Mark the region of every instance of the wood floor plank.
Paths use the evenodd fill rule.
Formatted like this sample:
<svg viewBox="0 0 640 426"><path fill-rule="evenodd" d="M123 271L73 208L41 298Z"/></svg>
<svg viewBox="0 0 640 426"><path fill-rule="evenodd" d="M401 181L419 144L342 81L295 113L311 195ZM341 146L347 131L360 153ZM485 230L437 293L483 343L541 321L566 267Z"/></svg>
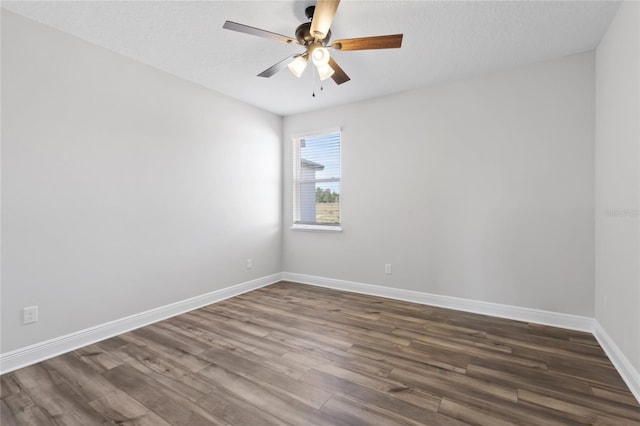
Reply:
<svg viewBox="0 0 640 426"><path fill-rule="evenodd" d="M82 360L78 352L72 352L43 362L43 366L56 372L67 383L73 388L78 390L85 400L90 401L117 390L113 384L106 380L92 368Z"/></svg>
<svg viewBox="0 0 640 426"><path fill-rule="evenodd" d="M489 399L497 398L506 401L517 402L518 398L517 393L517 388L513 386L504 385L486 380L478 379L467 375L440 369L430 368L394 368L388 378L403 381L402 378L406 379L419 374L421 383L429 382L431 386L440 386L441 389L450 389L456 392L460 388L468 389L478 396L484 396ZM433 392L428 392L432 394L436 392L435 388Z"/></svg>
<svg viewBox="0 0 640 426"><path fill-rule="evenodd" d="M224 421L216 417L200 406L143 374L127 364L123 364L104 373L104 377L117 385L120 389L164 419L168 423L177 425L181 424L198 426L211 425L227 425Z"/></svg>
<svg viewBox="0 0 640 426"><path fill-rule="evenodd" d="M277 343L251 334L236 330L232 331L228 330L224 327L213 327L213 335L219 335L231 342L235 344L242 345L245 349L250 351L254 348L258 351L264 351L275 354L282 355L292 348L281 343ZM208 327L210 326L204 314L202 313L186 313L187 318L193 319L198 322L198 320L203 327Z"/></svg>
<svg viewBox="0 0 640 426"><path fill-rule="evenodd" d="M248 320L250 323L259 324L272 329L297 335L303 338L308 337L311 335L335 347L343 346L347 342L352 343L355 336L364 340L371 339L380 340L407 346L411 340L388 333L382 333L370 330L360 330L359 334L355 328L333 323L324 318L316 318L312 321L300 322L296 316L291 316L285 319L283 314L276 316L272 314L265 313L258 316L254 316Z"/></svg>
<svg viewBox="0 0 640 426"><path fill-rule="evenodd" d="M416 425L430 424L431 425L452 425L460 423L449 417L440 415L424 407L420 407L395 398L387 393L377 392L352 382L312 369L301 380L312 385L320 387L343 398L350 400L354 400L382 413L405 422Z"/></svg>
<svg viewBox="0 0 640 426"><path fill-rule="evenodd" d="M94 344L106 352L109 353L116 350L120 347L128 343L128 342L123 339L122 340L122 336L116 336L99 342Z"/></svg>
<svg viewBox="0 0 640 426"><path fill-rule="evenodd" d="M560 357L550 354L544 354L543 357L551 373L564 377L575 378L583 378L594 384L599 384L615 388L621 390L628 390L627 386L612 364L607 365L597 364L589 362L577 362L573 359L565 357ZM531 349L527 349L528 353L536 352ZM521 352L517 350L517 355Z"/></svg>
<svg viewBox="0 0 640 426"><path fill-rule="evenodd" d="M116 424L126 426L172 426L154 412L151 411L146 414L142 416L134 418L128 421L118 422L113 422Z"/></svg>
<svg viewBox="0 0 640 426"><path fill-rule="evenodd" d="M81 388L75 388L65 380L59 372L50 366L59 357L21 369L11 373L29 397L40 409L49 418L63 419L67 422L73 424L83 424L87 425L102 424L106 419L87 404L89 401Z"/></svg>
<svg viewBox="0 0 640 426"><path fill-rule="evenodd" d="M452 351L446 351L439 348L435 348L428 352L413 350L409 348L400 350L396 348L387 348L376 346L355 344L348 352L364 359L369 359L387 364L394 367L399 366L413 366L430 365L436 367L465 374L466 366L474 358L468 355L456 353Z"/></svg>
<svg viewBox="0 0 640 426"><path fill-rule="evenodd" d="M148 339L152 339L158 343L167 346L175 346L181 351L193 355L197 355L209 349L210 345L204 342L192 339L179 333L171 327L167 327L169 321L165 320L165 321L150 325L141 329L136 330L132 333L143 336Z"/></svg>
<svg viewBox="0 0 640 426"><path fill-rule="evenodd" d="M514 347L529 349L545 352L559 356L563 356L573 359L579 359L598 364L609 365L609 361L605 353L598 347L571 342L564 339L533 335L529 334L524 336L518 335L512 336L494 334L488 334L487 338L493 341Z"/></svg>
<svg viewBox="0 0 640 426"><path fill-rule="evenodd" d="M364 330L379 331L377 332L388 333L393 330L393 326L382 325L375 322L364 320L356 317L352 317L339 311L328 309L324 310L301 307L292 308L275 299L269 301L268 305L278 307L282 310L293 312L300 315L303 315L309 318L314 318L328 321L335 326L352 327ZM259 309L260 305L242 298L242 296L238 297L248 306Z"/></svg>
<svg viewBox="0 0 640 426"><path fill-rule="evenodd" d="M266 367L279 372L290 377L298 378L308 371L309 367L291 360L284 359L280 356L280 352L276 353L264 350L257 349L256 347L239 342L214 333L209 329L204 329L200 323L192 321L184 315L173 319L173 326L180 329L182 333L194 339L205 341L210 344L212 350L221 350L231 352L248 360L262 364Z"/></svg>
<svg viewBox="0 0 640 426"><path fill-rule="evenodd" d="M198 404L211 413L232 425L271 426L285 426L290 424L280 419L236 396L217 384L211 383L212 390L208 394L198 401Z"/></svg>
<svg viewBox="0 0 640 426"><path fill-rule="evenodd" d="M287 346L277 345L272 342L265 339L255 339L244 337L241 335L230 333L224 330L209 328L207 322L201 319L193 320L187 313L178 318L174 318L174 325L182 329L182 332L196 339L207 342L211 347L233 351L242 351L248 353L264 362L272 362L278 365L281 356L291 350ZM290 363L285 366L281 367L282 372L292 376L299 377L309 369L295 363Z"/></svg>
<svg viewBox="0 0 640 426"><path fill-rule="evenodd" d="M210 386L206 383L194 377L189 370L185 369L177 362L168 357L163 357L163 353L158 353L145 347L140 347L133 344L129 344L120 348L123 361L141 373L188 399L195 402L210 391Z"/></svg>
<svg viewBox="0 0 640 426"><path fill-rule="evenodd" d="M207 323L213 326L223 327L225 329L232 331L246 333L258 337L264 337L271 331L269 328L254 324L246 320L239 320L230 315L226 315L224 311L217 309L213 306L209 306L194 312L194 315L200 315L206 319ZM212 314L217 315L214 317L208 314ZM219 320L214 319L219 317Z"/></svg>
<svg viewBox="0 0 640 426"><path fill-rule="evenodd" d="M520 389L518 393L519 400L543 407L552 411L555 411L567 416L576 421L587 424L594 424L596 419L596 415L586 407L561 400L555 398L549 397L525 390Z"/></svg>
<svg viewBox="0 0 640 426"><path fill-rule="evenodd" d="M558 328L288 282L279 282L88 346L0 377L0 424L5 425L136 425L140 426L193 425L257 426L358 425L469 425L566 426L590 424L640 426L640 407L592 334Z"/></svg>
<svg viewBox="0 0 640 426"><path fill-rule="evenodd" d="M594 396L598 397L598 398L614 402L625 404L633 407L640 408L640 403L628 392L621 391L617 389L609 389L605 387L597 385L591 385L591 390Z"/></svg>
<svg viewBox="0 0 640 426"><path fill-rule="evenodd" d="M475 407L470 407L460 403L458 403L447 398L443 398L440 406L438 412L468 423L484 426L513 426L512 422L502 419Z"/></svg>
<svg viewBox="0 0 640 426"><path fill-rule="evenodd" d="M353 371L333 365L327 365L315 366L314 369L357 384L361 385L378 392L384 393L426 409L433 411L437 411L438 405L440 404L441 398L435 396L410 387L403 383L391 380L381 377L372 376Z"/></svg>
<svg viewBox="0 0 640 426"><path fill-rule="evenodd" d="M621 403L603 400L594 396L567 391L559 391L554 389L546 388L535 392L522 389L518 389L518 399L536 403L532 399L539 401L554 402L560 405L575 406L583 407L594 416L602 415L627 419L627 422L635 422L640 423L640 410L636 407Z"/></svg>
<svg viewBox="0 0 640 426"><path fill-rule="evenodd" d="M138 346L143 346L156 353L161 353L165 359L169 359L186 369L192 372L198 371L207 366L206 362L196 356L185 351L176 342L172 342L169 336L158 335L150 330L145 330L139 329L132 332L126 333L122 335L123 339Z"/></svg>
<svg viewBox="0 0 640 426"><path fill-rule="evenodd" d="M90 406L107 418L117 423L121 423L132 422L139 418L143 417L149 413L150 409L144 406L124 392L120 390L116 390L89 402Z"/></svg>
<svg viewBox="0 0 640 426"><path fill-rule="evenodd" d="M210 379L236 396L282 420L295 425L311 424L320 426L324 425L328 426L338 424L337 420L312 407L289 398L286 394L263 388L259 384L220 367L211 365L197 374Z"/></svg>
<svg viewBox="0 0 640 426"><path fill-rule="evenodd" d="M107 370L118 366L122 364L122 361L107 352L97 345L91 345L75 351L83 362L92 368L96 373L101 373Z"/></svg>
<svg viewBox="0 0 640 426"><path fill-rule="evenodd" d="M204 359L210 361L211 363L255 382L266 388L283 393L290 398L295 399L312 407L318 409L330 398L331 394L320 389L305 385L297 380L269 369L259 364L239 356L234 353L230 353L216 349L207 351L200 355Z"/></svg>
<svg viewBox="0 0 640 426"><path fill-rule="evenodd" d="M4 426L23 425L50 425L54 424L52 418L44 413L42 409L33 402L30 397L23 393L15 393L0 400L0 424Z"/></svg>
<svg viewBox="0 0 640 426"><path fill-rule="evenodd" d="M461 404L465 407L465 412L475 409L487 413L492 413L490 417L497 417L511 421L520 426L565 426L577 423L555 413L550 413L537 407L523 406L517 401L494 398L489 393L481 392L470 392L461 386L452 385L447 382L418 374L404 375L404 381L412 386L430 393L439 394L451 401ZM394 370L393 378L398 374L401 379L403 372ZM455 415L461 418L461 413Z"/></svg>
<svg viewBox="0 0 640 426"><path fill-rule="evenodd" d="M514 364L543 369L547 368L546 363L537 360L525 355L521 356L509 356L512 354L507 354L489 349L466 345L443 339L434 338L424 335L420 341L414 341L409 345L413 349L427 353L430 352L432 347L442 347L454 351L458 351L468 355L485 359L491 359L504 364Z"/></svg>
<svg viewBox="0 0 640 426"><path fill-rule="evenodd" d="M222 350L230 352L237 356L261 365L264 367L280 373L291 378L298 379L308 371L310 367L305 364L299 363L292 359L283 357L290 352L281 356L270 353L264 353L258 354L252 351L248 351L237 345L217 344L210 350ZM202 353L199 357L203 357Z"/></svg>
<svg viewBox="0 0 640 426"><path fill-rule="evenodd" d="M21 392L21 387L17 382L13 375L2 375L0 378L0 400L8 396L16 394Z"/></svg>
<svg viewBox="0 0 640 426"><path fill-rule="evenodd" d="M416 341L430 343L430 339L440 339L458 344L510 354L513 351L511 347L501 342L489 338L486 334L480 335L476 334L470 335L452 335L447 331L440 331L424 327L420 332L405 330L399 328L393 331L394 334L404 336L412 341Z"/></svg>
<svg viewBox="0 0 640 426"><path fill-rule="evenodd" d="M309 319L303 323L298 320L299 316L288 312L282 312L278 315L268 314L255 315L249 320L250 322L267 326L279 331L296 335L304 338L310 335L316 337L330 345L336 340L334 347L344 346L345 341L351 343L386 342L406 346L411 342L409 339L389 333L383 333L376 331L359 329L341 324L332 323L330 319L322 318L317 318ZM239 312L239 309L233 312Z"/></svg>
<svg viewBox="0 0 640 426"><path fill-rule="evenodd" d="M322 411L326 412L346 424L353 425L376 425L397 426L411 424L402 421L401 419L391 417L376 411L365 405L352 400L348 400L334 395L322 408Z"/></svg>
<svg viewBox="0 0 640 426"><path fill-rule="evenodd" d="M326 364L331 364L347 366L354 371L367 373L384 377L388 375L392 367L388 364L368 358L361 357L354 355L350 351L340 354L314 349L292 349L281 357L288 362L292 361L307 367L305 373L311 368Z"/></svg>
<svg viewBox="0 0 640 426"><path fill-rule="evenodd" d="M591 387L585 380L572 380L562 377L555 376L547 371L518 366L511 366L507 367L484 360L475 360L467 366L467 375L469 376L504 384L510 386L522 388L534 391L550 387L565 391L574 391L589 394L591 393Z"/></svg>

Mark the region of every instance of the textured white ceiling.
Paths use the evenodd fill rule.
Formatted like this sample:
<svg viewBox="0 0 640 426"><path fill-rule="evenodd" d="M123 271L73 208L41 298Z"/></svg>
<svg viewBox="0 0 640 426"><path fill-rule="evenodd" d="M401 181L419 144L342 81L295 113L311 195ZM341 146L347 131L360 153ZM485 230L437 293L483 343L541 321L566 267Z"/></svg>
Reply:
<svg viewBox="0 0 640 426"><path fill-rule="evenodd" d="M404 33L402 49L341 52L331 53L352 80L340 86L327 79L324 90L312 98L313 85L311 67L299 80L286 69L270 79L256 77L258 73L302 48L222 29L225 19L291 36L299 24L305 21L304 8L316 2L310 1L140 1L2 2L2 7L188 80L281 115L288 115L389 94L435 83L559 57L595 48L619 6L619 1L500 1L451 2L445 1L342 1L332 26L333 39L400 33Z"/></svg>

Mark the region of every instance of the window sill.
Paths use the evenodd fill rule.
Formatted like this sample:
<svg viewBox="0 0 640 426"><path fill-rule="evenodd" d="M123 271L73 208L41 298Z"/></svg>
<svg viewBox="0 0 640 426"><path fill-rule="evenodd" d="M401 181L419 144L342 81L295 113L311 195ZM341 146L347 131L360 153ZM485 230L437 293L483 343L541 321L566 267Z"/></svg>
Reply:
<svg viewBox="0 0 640 426"><path fill-rule="evenodd" d="M290 229L297 231L330 232L342 232L342 229L340 225L333 226L317 225L293 224Z"/></svg>

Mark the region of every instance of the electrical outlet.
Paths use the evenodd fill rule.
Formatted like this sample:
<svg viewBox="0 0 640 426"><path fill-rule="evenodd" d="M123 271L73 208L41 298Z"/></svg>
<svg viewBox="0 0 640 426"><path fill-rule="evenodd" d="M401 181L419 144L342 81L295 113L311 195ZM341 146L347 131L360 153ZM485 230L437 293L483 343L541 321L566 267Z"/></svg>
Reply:
<svg viewBox="0 0 640 426"><path fill-rule="evenodd" d="M390 264L385 264L385 274L389 275L392 274L392 265Z"/></svg>
<svg viewBox="0 0 640 426"><path fill-rule="evenodd" d="M253 262L251 258L248 258L246 261L246 269L251 270L253 266Z"/></svg>
<svg viewBox="0 0 640 426"><path fill-rule="evenodd" d="M34 323L38 321L38 306L30 306L32 307L27 307L23 308L23 325Z"/></svg>

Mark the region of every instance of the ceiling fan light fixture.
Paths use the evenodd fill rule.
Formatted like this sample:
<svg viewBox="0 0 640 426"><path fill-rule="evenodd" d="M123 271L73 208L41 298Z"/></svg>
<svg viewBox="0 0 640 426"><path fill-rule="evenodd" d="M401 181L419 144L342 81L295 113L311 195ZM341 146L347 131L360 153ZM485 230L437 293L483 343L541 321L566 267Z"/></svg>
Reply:
<svg viewBox="0 0 640 426"><path fill-rule="evenodd" d="M322 47L318 47L313 50L312 55L312 59L314 64L318 67L322 66L323 65L327 65L330 59L330 55L329 52L326 48Z"/></svg>
<svg viewBox="0 0 640 426"><path fill-rule="evenodd" d="M302 55L297 57L292 61L288 64L288 67L293 74L297 77L300 78L305 69L307 65L307 58Z"/></svg>
<svg viewBox="0 0 640 426"><path fill-rule="evenodd" d="M327 64L316 65L317 68L320 80L325 80L333 75L335 71L332 67Z"/></svg>
<svg viewBox="0 0 640 426"><path fill-rule="evenodd" d="M295 76L300 78L311 59L321 79L324 80L331 77L338 86L351 80L349 77L330 55L326 47L332 48L336 50L347 51L400 48L402 43L403 34L396 34L354 38L331 41L331 28L340 0L315 0L315 5L306 7L305 14L309 21L298 25L295 31L295 38L226 20L222 28L276 41L289 45L294 44L304 48L304 52L291 55L258 74L258 77L271 77L285 68L288 67Z"/></svg>

